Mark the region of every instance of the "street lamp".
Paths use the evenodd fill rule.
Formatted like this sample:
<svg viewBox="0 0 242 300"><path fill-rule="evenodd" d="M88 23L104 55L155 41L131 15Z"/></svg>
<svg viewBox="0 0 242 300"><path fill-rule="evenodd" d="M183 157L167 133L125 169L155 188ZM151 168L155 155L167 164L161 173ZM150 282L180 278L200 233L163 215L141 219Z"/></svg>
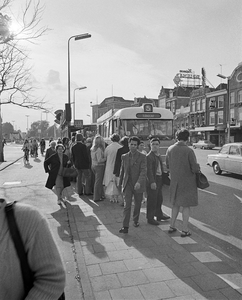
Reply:
<svg viewBox="0 0 242 300"><path fill-rule="evenodd" d="M26 115L27 119L27 135L28 133L28 121L29 115Z"/></svg>
<svg viewBox="0 0 242 300"><path fill-rule="evenodd" d="M85 86L83 87L75 88L73 94L73 118L75 124L75 91L78 90L82 90L88 88Z"/></svg>
<svg viewBox="0 0 242 300"><path fill-rule="evenodd" d="M87 114L88 117L90 117L90 124L91 122L91 115Z"/></svg>
<svg viewBox="0 0 242 300"><path fill-rule="evenodd" d="M68 102L70 105L70 40L74 38L76 40L84 39L92 37L91 36L91 34L87 33L78 35L71 36L68 40Z"/></svg>
<svg viewBox="0 0 242 300"><path fill-rule="evenodd" d="M231 114L230 110L231 102L229 88L229 76L225 76L221 74L217 74L217 76L223 79L227 79L227 86L228 102L228 106L227 123L227 143L230 143L230 128L231 118Z"/></svg>

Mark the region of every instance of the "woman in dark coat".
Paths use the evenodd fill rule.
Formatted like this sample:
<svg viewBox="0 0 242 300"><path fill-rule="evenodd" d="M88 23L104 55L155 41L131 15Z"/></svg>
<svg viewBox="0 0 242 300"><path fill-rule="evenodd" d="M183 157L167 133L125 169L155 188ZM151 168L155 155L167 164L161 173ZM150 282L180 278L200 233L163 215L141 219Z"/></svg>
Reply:
<svg viewBox="0 0 242 300"><path fill-rule="evenodd" d="M57 154L54 154L48 158L44 161L44 166L45 172L50 174L49 175L45 186L46 187L52 190L54 186L55 188L55 192L57 196L57 204L61 206L61 201L64 202L64 200L62 197L62 192L64 188L70 186L70 182L69 178L65 177L62 176L63 167L67 167L69 160L68 156L63 153L65 149L63 145L61 144L57 144L56 149Z"/></svg>
<svg viewBox="0 0 242 300"><path fill-rule="evenodd" d="M181 237L191 236L191 234L188 228L188 225L190 213L190 207L197 206L198 204L198 194L196 182L196 173L200 172L200 167L197 161L194 151L187 146L186 143L189 137L189 131L185 129L182 129L176 132L176 137L178 141L173 145L168 148L166 155L166 165L170 172L171 179L170 188L170 200L172 204L172 213L171 224L170 228L168 232L171 233L176 231L175 223L181 206L182 210L183 223Z"/></svg>

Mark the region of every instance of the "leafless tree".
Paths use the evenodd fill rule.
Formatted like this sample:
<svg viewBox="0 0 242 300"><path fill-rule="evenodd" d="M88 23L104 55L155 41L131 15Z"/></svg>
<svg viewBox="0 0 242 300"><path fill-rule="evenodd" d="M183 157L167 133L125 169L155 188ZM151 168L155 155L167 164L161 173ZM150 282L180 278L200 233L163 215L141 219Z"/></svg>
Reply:
<svg viewBox="0 0 242 300"><path fill-rule="evenodd" d="M44 9L39 0L35 2L31 0L26 1L21 13L17 20L20 28L18 32L11 33L9 29L11 23L11 19L8 15L4 14L4 10L16 0L3 0L0 6L0 162L4 161L2 137L1 105L10 104L33 109L40 109L47 110L45 99L36 99L33 95L33 91L34 89L31 78L31 68L28 63L28 50L22 46L22 41L33 43L48 31L48 27L42 27L41 24L42 16Z"/></svg>

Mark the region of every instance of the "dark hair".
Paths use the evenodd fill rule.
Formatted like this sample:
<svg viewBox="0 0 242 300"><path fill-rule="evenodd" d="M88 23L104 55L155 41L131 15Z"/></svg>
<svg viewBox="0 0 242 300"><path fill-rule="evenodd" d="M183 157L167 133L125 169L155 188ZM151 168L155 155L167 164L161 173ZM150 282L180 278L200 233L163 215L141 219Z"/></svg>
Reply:
<svg viewBox="0 0 242 300"><path fill-rule="evenodd" d="M178 130L176 133L176 136L177 140L181 141L179 140L187 141L190 135L188 130L186 129L180 129L182 130Z"/></svg>
<svg viewBox="0 0 242 300"><path fill-rule="evenodd" d="M61 147L62 147L62 148L64 152L65 148L63 144L59 143L58 145L57 143L55 150L56 148L56 152L58 148Z"/></svg>
<svg viewBox="0 0 242 300"><path fill-rule="evenodd" d="M140 142L140 140L137 136L133 136L131 137L130 137L128 142L131 143L131 141L136 141L138 146L139 146Z"/></svg>
<svg viewBox="0 0 242 300"><path fill-rule="evenodd" d="M111 140L111 141L115 142L119 142L120 140L120 136L118 134L114 133L115 134L112 134L110 138Z"/></svg>
<svg viewBox="0 0 242 300"><path fill-rule="evenodd" d="M160 145L160 139L155 137L151 139L150 141L151 145L153 141L154 143L155 141L159 142Z"/></svg>
<svg viewBox="0 0 242 300"><path fill-rule="evenodd" d="M126 147L128 146L129 138L126 136L125 136L121 138L120 143L121 144Z"/></svg>

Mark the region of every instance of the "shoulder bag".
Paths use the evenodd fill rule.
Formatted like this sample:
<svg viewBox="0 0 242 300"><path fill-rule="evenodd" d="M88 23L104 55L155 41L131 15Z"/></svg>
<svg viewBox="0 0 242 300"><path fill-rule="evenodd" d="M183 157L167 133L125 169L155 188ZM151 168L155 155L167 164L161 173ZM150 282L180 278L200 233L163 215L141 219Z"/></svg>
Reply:
<svg viewBox="0 0 242 300"><path fill-rule="evenodd" d="M30 268L29 264L28 263L27 253L25 251L24 246L18 226L15 219L14 212L14 206L16 202L9 203L6 205L5 210L8 224L11 237L14 243L15 248L19 259L20 260L21 270L24 284L25 296L26 297L28 293L33 286L34 279L34 275ZM58 300L65 300L65 294L63 293L59 298Z"/></svg>
<svg viewBox="0 0 242 300"><path fill-rule="evenodd" d="M197 187L201 189L204 189L209 187L209 183L206 176L201 172L197 172L199 173L196 173L196 179Z"/></svg>

